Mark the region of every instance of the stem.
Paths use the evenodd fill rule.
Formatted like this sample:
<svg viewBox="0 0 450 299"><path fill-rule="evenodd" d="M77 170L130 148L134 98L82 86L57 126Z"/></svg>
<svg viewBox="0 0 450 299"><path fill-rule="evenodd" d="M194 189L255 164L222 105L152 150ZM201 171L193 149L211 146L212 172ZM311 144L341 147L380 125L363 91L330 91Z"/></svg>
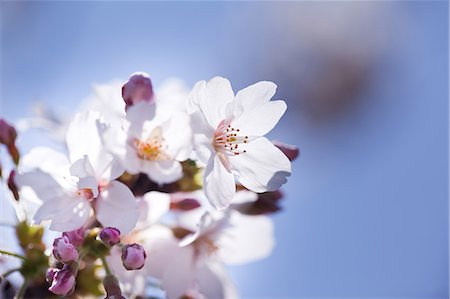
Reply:
<svg viewBox="0 0 450 299"><path fill-rule="evenodd" d="M101 259L101 260L104 268L107 275L112 275L112 273L109 267L105 257L103 256L99 258Z"/></svg>
<svg viewBox="0 0 450 299"><path fill-rule="evenodd" d="M5 278L6 280L6 277L15 272L20 270L22 268L16 268L12 269L4 273L0 276L0 282L4 280Z"/></svg>
<svg viewBox="0 0 450 299"><path fill-rule="evenodd" d="M25 280L18 292L15 296L14 299L23 299L24 297L27 286L27 281Z"/></svg>
<svg viewBox="0 0 450 299"><path fill-rule="evenodd" d="M2 250L0 250L0 254L2 254L17 257L15 258L19 258L23 260L27 260L25 259L27 258L21 255L17 254Z"/></svg>

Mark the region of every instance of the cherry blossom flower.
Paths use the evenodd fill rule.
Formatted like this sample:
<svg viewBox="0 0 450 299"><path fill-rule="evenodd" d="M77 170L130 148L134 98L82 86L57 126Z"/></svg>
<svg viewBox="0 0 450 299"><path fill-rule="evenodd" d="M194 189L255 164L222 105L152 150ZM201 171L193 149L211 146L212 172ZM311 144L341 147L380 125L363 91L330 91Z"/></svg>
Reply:
<svg viewBox="0 0 450 299"><path fill-rule="evenodd" d="M17 179L19 187L32 189L34 195L41 203L33 218L38 223L44 220L51 220L50 229L63 232L78 229L83 226L95 210L95 216L102 225L116 227L125 233L130 231L135 226L138 216L137 203L131 191L126 185L114 179L123 173L123 169L114 162L112 157L102 146L99 134L106 128L98 113L86 112L77 115L70 125L67 134L67 143L71 164L65 155L47 148L38 148L31 151L24 159L21 174ZM119 211L121 216L117 217Z"/></svg>
<svg viewBox="0 0 450 299"><path fill-rule="evenodd" d="M182 168L180 162L186 160L192 151L191 138L190 120L187 114L179 111L175 111L164 113L156 113L157 109L156 104L145 102L140 102L130 107L127 111L127 121L122 128L118 128L112 127L105 131L103 138L105 145L119 162L129 173L134 174L142 172L149 176L150 179L157 183L161 184L174 182L182 177Z"/></svg>
<svg viewBox="0 0 450 299"><path fill-rule="evenodd" d="M291 164L288 158L264 136L276 125L286 109L285 101L270 101L276 90L276 86L273 82L262 81L241 90L235 96L228 80L220 77L215 77L208 82L200 81L194 87L189 98L189 108L192 115L195 149L198 159L206 165L204 176L204 190L211 204L217 208L224 208L229 205L236 191L235 178L248 189L257 192L263 192L277 190L286 180L286 176L290 176Z"/></svg>

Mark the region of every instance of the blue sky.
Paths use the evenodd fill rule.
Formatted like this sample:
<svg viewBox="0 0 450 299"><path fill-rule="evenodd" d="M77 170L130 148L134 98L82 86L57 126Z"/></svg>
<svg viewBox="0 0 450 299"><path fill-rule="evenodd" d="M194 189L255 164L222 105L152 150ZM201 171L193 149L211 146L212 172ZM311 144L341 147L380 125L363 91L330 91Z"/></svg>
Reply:
<svg viewBox="0 0 450 299"><path fill-rule="evenodd" d="M285 188L284 210L275 216L277 246L271 258L252 264L230 268L243 298L365 298L448 298L448 182L448 2L368 2L294 2L272 3L224 2L2 2L1 116L13 121L30 113L29 107L34 100L43 101L62 113L68 113L89 94L91 83L126 77L132 72L142 70L150 73L156 86L170 76L182 77L189 84L218 75L229 78L236 90L260 80L271 80L279 84L277 98L287 99L289 111L270 136L300 146L302 156L294 163L293 174ZM349 82L355 86L339 104L336 89L332 83L346 74L352 78ZM328 89L324 104L338 108L319 115L309 96ZM32 146L31 142L22 139L21 144L25 150ZM341 65L343 60L345 68L336 70L331 63ZM324 82L324 76L333 80Z"/></svg>

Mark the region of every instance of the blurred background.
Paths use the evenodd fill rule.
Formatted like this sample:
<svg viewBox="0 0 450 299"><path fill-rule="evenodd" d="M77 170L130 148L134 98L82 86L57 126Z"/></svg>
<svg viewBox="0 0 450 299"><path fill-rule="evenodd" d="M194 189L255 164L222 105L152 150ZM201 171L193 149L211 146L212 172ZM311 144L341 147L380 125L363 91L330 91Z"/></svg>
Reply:
<svg viewBox="0 0 450 299"><path fill-rule="evenodd" d="M287 101L289 108L284 118L269 136L300 147L302 156L293 164L293 174L284 189L283 211L274 216L277 244L272 256L257 263L229 268L243 298L448 298L449 274L448 177L448 81L448 3L443 1L381 2L56 2L2 1L1 6L1 116L12 122L35 113L37 101L56 111L56 117L68 115L90 94L92 83L106 83L116 78L124 80L133 72L141 70L151 73L155 87L169 77L181 77L190 87L198 80L220 75L230 79L235 91L261 80L272 80L279 86L276 97ZM24 134L18 144L25 153L33 146L47 142L35 134Z"/></svg>

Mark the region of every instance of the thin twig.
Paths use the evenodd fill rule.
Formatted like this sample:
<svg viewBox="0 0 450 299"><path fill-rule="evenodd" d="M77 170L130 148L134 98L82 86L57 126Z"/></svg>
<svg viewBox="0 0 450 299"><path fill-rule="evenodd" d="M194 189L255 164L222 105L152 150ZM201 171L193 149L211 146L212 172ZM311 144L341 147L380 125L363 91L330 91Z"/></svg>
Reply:
<svg viewBox="0 0 450 299"><path fill-rule="evenodd" d="M23 260L26 260L26 257L21 255L9 252L4 250L0 250L0 254L2 254L12 256L19 258Z"/></svg>

